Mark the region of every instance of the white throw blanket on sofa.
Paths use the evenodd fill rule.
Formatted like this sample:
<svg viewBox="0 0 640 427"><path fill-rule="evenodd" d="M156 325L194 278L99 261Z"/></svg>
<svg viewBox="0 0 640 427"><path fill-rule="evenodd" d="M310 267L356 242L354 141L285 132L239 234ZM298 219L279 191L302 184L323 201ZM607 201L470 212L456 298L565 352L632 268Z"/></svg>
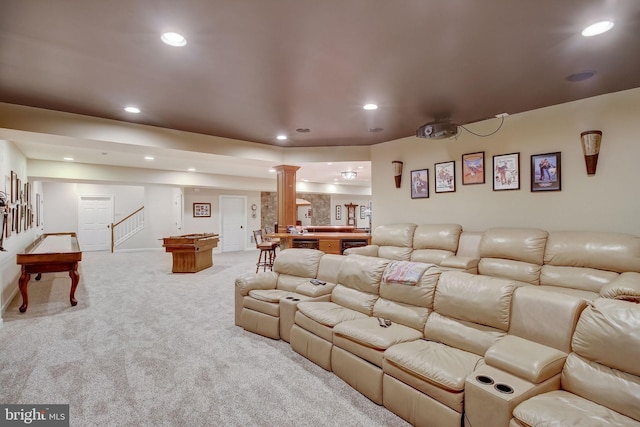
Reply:
<svg viewBox="0 0 640 427"><path fill-rule="evenodd" d="M420 281L425 271L436 264L419 263L408 261L391 261L387 266L383 274L382 281L388 283L396 283L414 286Z"/></svg>

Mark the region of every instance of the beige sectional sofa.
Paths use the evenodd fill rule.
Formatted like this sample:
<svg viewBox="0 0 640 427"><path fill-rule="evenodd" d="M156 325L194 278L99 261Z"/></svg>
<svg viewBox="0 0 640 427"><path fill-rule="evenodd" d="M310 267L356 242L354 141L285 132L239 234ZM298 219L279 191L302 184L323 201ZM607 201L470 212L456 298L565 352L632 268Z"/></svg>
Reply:
<svg viewBox="0 0 640 427"><path fill-rule="evenodd" d="M451 269L516 280L520 284L535 285L547 290L593 299L601 295L608 297L634 297L640 301L640 237L621 233L578 231L548 231L532 228L494 228L481 232L462 231L462 227L454 224L419 225L407 223L379 226L372 234L372 245L344 250L345 255L359 254L397 260L408 260L434 263L446 270ZM416 254L432 251L433 255L428 258Z"/></svg>
<svg viewBox="0 0 640 427"><path fill-rule="evenodd" d="M364 249L367 255L330 256L314 250L290 249L281 252L272 272L245 275L236 280L236 323L247 330L275 338L288 339L293 350L336 375L376 403L381 404L414 425L449 426L620 425L640 425L640 373L637 362L640 358L640 250L637 237L614 233L547 232L542 230L499 228L475 235L445 257L437 251L428 263L411 261L411 246L373 245ZM441 265L445 260L459 266L468 265L455 257L470 258L477 254L478 275L469 273L466 269ZM407 236L419 228L403 223L388 233L407 243ZM437 239L436 226L423 228L425 236ZM310 278L323 277L327 285L310 285ZM434 246L426 250L445 251ZM393 260L380 254L397 256Z"/></svg>
<svg viewBox="0 0 640 427"><path fill-rule="evenodd" d="M310 249L297 249L295 250L283 250L275 260L272 271L244 275L236 280L235 293L235 324L249 331L275 339L282 339L288 342L297 304L301 301L327 301L331 292L336 285L339 267L345 257L339 255L325 254L321 251ZM310 283L310 278L316 278L323 282L322 286Z"/></svg>
<svg viewBox="0 0 640 427"><path fill-rule="evenodd" d="M636 426L640 425L640 352L640 337L638 319L639 305L633 303L602 298L596 300L583 311L572 339L572 350L562 368L560 387L531 397L516 406L513 411L513 418L509 425L513 427L552 425L599 426L609 425L626 426Z"/></svg>

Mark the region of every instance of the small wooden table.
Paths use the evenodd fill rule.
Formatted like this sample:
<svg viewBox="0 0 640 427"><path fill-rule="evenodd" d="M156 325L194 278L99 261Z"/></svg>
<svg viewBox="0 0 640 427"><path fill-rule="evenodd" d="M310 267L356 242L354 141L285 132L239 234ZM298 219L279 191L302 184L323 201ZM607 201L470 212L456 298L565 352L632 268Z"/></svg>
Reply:
<svg viewBox="0 0 640 427"><path fill-rule="evenodd" d="M79 282L78 264L83 257L78 244L76 233L45 233L38 238L21 253L17 254L17 264L21 266L22 272L19 281L19 287L23 302L19 309L22 313L26 312L28 305L28 294L27 287L32 273L37 275L35 281L40 280L42 273L57 272L68 272L71 279L70 302L72 306L76 306L75 291Z"/></svg>
<svg viewBox="0 0 640 427"><path fill-rule="evenodd" d="M172 253L173 259L172 273L194 273L213 266L212 256L213 258L212 249L218 246L219 235L211 233L204 233L202 234L192 234L168 237L163 239L166 252Z"/></svg>

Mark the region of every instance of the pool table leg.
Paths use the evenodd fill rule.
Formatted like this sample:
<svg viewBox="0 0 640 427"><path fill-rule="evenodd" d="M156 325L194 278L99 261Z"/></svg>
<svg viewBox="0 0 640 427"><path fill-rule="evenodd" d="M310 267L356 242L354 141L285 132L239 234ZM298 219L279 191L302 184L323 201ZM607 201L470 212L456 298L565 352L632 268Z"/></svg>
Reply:
<svg viewBox="0 0 640 427"><path fill-rule="evenodd" d="M76 269L74 269L68 272L72 283L70 293L70 302L72 306L76 306L77 305L77 301L75 297L75 292L79 282L79 274Z"/></svg>
<svg viewBox="0 0 640 427"><path fill-rule="evenodd" d="M28 299L27 286L30 279L30 274L23 270L19 280L19 287L21 294L23 302L19 309L20 312L22 313L26 312L28 305Z"/></svg>

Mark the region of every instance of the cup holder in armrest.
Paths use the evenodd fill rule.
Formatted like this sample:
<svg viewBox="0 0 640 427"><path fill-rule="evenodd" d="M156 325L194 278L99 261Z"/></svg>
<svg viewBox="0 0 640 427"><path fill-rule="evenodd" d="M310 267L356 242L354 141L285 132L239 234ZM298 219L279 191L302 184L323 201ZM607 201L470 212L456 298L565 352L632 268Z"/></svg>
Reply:
<svg viewBox="0 0 640 427"><path fill-rule="evenodd" d="M488 385L492 385L494 382L494 380L490 377L484 375L480 375L475 377L476 381L480 382L480 383Z"/></svg>
<svg viewBox="0 0 640 427"><path fill-rule="evenodd" d="M514 391L512 387L508 385L499 383L495 385L494 388L498 391L505 394L512 394Z"/></svg>

